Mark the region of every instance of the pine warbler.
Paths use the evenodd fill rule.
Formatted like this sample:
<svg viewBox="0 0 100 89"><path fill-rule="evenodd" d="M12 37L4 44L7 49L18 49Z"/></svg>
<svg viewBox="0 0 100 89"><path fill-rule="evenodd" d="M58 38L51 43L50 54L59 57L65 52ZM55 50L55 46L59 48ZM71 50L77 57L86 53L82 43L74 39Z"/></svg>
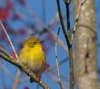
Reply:
<svg viewBox="0 0 100 89"><path fill-rule="evenodd" d="M19 57L20 61L25 65L31 69L36 75L39 74L40 74L45 71L46 67L45 65L46 63L46 59L45 54L42 48L41 41L40 42L39 38L33 37L29 37L31 38L27 38L29 39L25 41L24 44L24 45L20 52Z"/></svg>

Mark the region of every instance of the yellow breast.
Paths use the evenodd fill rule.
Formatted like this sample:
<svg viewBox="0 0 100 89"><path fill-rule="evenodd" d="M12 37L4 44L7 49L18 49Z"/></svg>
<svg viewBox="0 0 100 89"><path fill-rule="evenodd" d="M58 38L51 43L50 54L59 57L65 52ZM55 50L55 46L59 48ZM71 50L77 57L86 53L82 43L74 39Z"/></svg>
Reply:
<svg viewBox="0 0 100 89"><path fill-rule="evenodd" d="M30 48L26 47L22 48L22 51L21 49L19 57L21 62L25 64L32 69L33 72L42 72L44 70L43 63L44 61L45 63L46 57L45 59L45 55L42 49L42 46L38 44L39 45L34 46L36 47Z"/></svg>

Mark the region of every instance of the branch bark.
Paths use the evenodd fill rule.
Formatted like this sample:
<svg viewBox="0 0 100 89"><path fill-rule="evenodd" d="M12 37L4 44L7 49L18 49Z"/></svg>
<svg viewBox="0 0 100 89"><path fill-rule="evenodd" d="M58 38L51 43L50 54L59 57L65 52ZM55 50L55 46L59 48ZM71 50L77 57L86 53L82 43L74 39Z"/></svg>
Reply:
<svg viewBox="0 0 100 89"><path fill-rule="evenodd" d="M74 27L75 29L76 27L74 36L75 42L75 77L77 88L78 89L99 89L98 83L97 68L97 37L96 22L95 11L94 4L94 0L73 0L73 5L74 15L75 27Z"/></svg>
<svg viewBox="0 0 100 89"><path fill-rule="evenodd" d="M14 58L6 56L6 54L4 53L0 53L0 57L4 59L6 61L7 61L12 64L16 66L21 70L23 71L28 75L36 82L41 86L44 88L42 89L50 89L45 83L38 78L36 76L28 67L22 64L17 60L14 59ZM6 52L5 50L4 52ZM8 53L7 52L7 54L8 54Z"/></svg>

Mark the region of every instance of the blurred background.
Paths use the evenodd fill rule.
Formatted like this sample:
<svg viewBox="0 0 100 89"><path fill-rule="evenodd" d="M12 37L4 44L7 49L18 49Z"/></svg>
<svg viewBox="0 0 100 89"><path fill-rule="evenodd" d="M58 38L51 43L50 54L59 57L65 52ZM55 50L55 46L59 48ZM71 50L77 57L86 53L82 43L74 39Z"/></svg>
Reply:
<svg viewBox="0 0 100 89"><path fill-rule="evenodd" d="M42 79L47 85L51 87L51 89L60 89L58 84L57 81L57 68L53 66L56 66L55 45L56 35L59 27L61 28L61 26L59 20L57 8L56 0L0 0L0 19L3 23L12 41L17 53L18 54L23 45L23 43L29 36L31 34L34 36L38 36L40 39L44 41L43 46L43 50L45 51L47 62L54 71L55 72L47 72L43 73L41 81ZM58 59L60 63L59 67L60 69L61 76L61 80L63 84L64 89L69 89L69 63L68 59L67 46L62 30L61 30L60 31L59 37L61 41L58 44ZM0 58L0 89L13 89L14 84L16 79L17 71L18 73L18 68ZM16 89L43 89L36 83L30 83L28 79L28 77L25 73L21 73L20 77L20 81L17 86ZM100 29L100 19L98 19L100 16L100 0L95 0L96 16L96 20L98 39L98 72L99 74L100 66L100 59L99 61L100 55L100 35L99 37L100 32L99 27ZM14 53L4 32L1 26L0 27L0 47L4 49L10 54L14 57L15 57ZM60 0L61 9L64 21L66 25L66 18L65 5L63 1L64 0ZM70 5L70 9L71 31L73 28L74 20L73 16L72 3L72 1Z"/></svg>

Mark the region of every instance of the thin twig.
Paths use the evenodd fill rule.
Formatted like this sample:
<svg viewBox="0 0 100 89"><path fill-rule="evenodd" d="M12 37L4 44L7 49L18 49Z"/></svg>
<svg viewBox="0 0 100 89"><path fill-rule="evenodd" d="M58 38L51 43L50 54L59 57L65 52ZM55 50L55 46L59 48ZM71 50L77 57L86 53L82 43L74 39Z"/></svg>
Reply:
<svg viewBox="0 0 100 89"><path fill-rule="evenodd" d="M69 60L67 59L69 58L64 58L64 59L59 61L59 65L61 65ZM46 71L52 70L57 67L55 66L57 65L53 65L53 66L46 69Z"/></svg>
<svg viewBox="0 0 100 89"><path fill-rule="evenodd" d="M66 40L68 47L69 58L70 64L70 89L73 89L74 85L73 81L74 83L73 76L74 76L73 73L74 73L73 70L73 60L72 47L71 33L70 26L70 20L69 7L69 3L65 3L66 5L66 11L67 15L66 13L67 17L67 25L68 33L68 37L66 31L65 30L63 21L61 12L59 0L57 0L57 4L59 15L60 20L63 32L66 39Z"/></svg>
<svg viewBox="0 0 100 89"><path fill-rule="evenodd" d="M52 20L50 22L48 26L52 28L56 21L56 26L54 27L57 27L59 16L58 17L58 13L57 11L56 16L54 16Z"/></svg>
<svg viewBox="0 0 100 89"><path fill-rule="evenodd" d="M58 42L58 38L60 30L60 29L59 27L57 34L56 42L55 47L56 59L56 63L58 76L58 83L61 89L63 89L62 83L60 77L59 65L58 60L57 52Z"/></svg>
<svg viewBox="0 0 100 89"><path fill-rule="evenodd" d="M14 82L13 88L11 89L17 89L19 82L20 84L20 79L21 71L18 69L17 71L16 78Z"/></svg>
<svg viewBox="0 0 100 89"><path fill-rule="evenodd" d="M6 72L11 79L11 80L15 81L14 77L13 77L6 67L2 65L2 63L0 61L0 65L2 69ZM9 55L9 53L7 53L4 49L0 48L0 52L1 52L6 56L10 58L13 56ZM18 79L18 78L19 77L15 78ZM19 76L19 73L18 74ZM17 79L17 81L18 81L18 80ZM16 83L15 84L16 86ZM18 83L17 82L17 84L18 84Z"/></svg>
<svg viewBox="0 0 100 89"><path fill-rule="evenodd" d="M32 9L30 8L30 4L29 6L27 2L26 5L25 4L27 11L28 9L28 11L37 22L42 26L49 32L56 38L57 36L52 30L51 28L46 26L34 13ZM58 41L62 48L68 53L68 49L67 48L63 42L63 41L59 39ZM22 14L24 13L19 13L22 18L23 18ZM16 0L16 1L17 1L18 0ZM25 15L24 16L25 18ZM57 16L58 16L58 15L57 14Z"/></svg>
<svg viewBox="0 0 100 89"><path fill-rule="evenodd" d="M44 71L45 76L50 70L50 73L54 74L52 75L57 75L57 72L53 71L53 69L57 67L56 66L55 64L54 66L47 68L45 72ZM65 63L67 60L68 62L68 58L66 58L64 59L59 61L59 65L61 65ZM25 78L21 80L20 79L20 83L30 80L30 77L26 78ZM69 79L63 75L60 75L61 78L66 81L69 81ZM51 77L51 79L52 79L52 78Z"/></svg>
<svg viewBox="0 0 100 89"><path fill-rule="evenodd" d="M1 62L0 60L0 66L2 69L3 70L4 70L9 77L10 79L14 81L15 80L13 76L9 71Z"/></svg>
<svg viewBox="0 0 100 89"><path fill-rule="evenodd" d="M6 29L3 24L1 20L0 21L0 25L2 26L3 30L5 33L5 34L7 37L12 49L16 57L17 61L19 61L19 59L16 51L10 38L6 30ZM14 83L13 89L17 89L16 88L18 84L19 79L18 79L21 74L21 70L20 72L19 68L16 76L16 79ZM20 75L19 76L19 74L20 74Z"/></svg>
<svg viewBox="0 0 100 89"><path fill-rule="evenodd" d="M57 53L58 43L58 38L60 30L60 28L59 28L57 33L56 44L55 42L55 47L56 59L56 63L58 76L58 80L60 81L60 75L59 66Z"/></svg>
<svg viewBox="0 0 100 89"><path fill-rule="evenodd" d="M49 32L56 38L57 36L50 27L51 25L50 26L46 26L34 13L32 9L30 8L30 4L29 6L27 2L26 4L26 8L28 11L32 16L35 20L36 21L42 26ZM68 53L68 49L67 48L63 42L63 41L59 39L58 41L62 48ZM24 14L17 11L17 14L23 19L24 19L25 23L27 20L28 22L28 18L26 18L26 16ZM58 17L58 13L57 12L56 19ZM22 17L24 16L24 18ZM14 8L14 10L15 10L15 9ZM53 21L53 20L52 19L52 21Z"/></svg>
<svg viewBox="0 0 100 89"><path fill-rule="evenodd" d="M69 7L69 3L65 3L66 7L66 12L67 20L67 24L68 36L70 45L69 43L68 46L69 58L70 72L70 89L74 89L74 76L73 63L73 58L72 45L71 33L70 22L70 16Z"/></svg>
<svg viewBox="0 0 100 89"><path fill-rule="evenodd" d="M26 9L27 7L28 11L32 16L39 24L45 28L47 28L45 29L49 31L47 32L50 32L56 39L57 37L57 35L53 32L51 28L47 27L38 17L34 14L32 10L29 6L27 2ZM60 44L63 49L64 47L64 50L68 53L67 47L66 47L62 41L62 40L59 39L58 41Z"/></svg>
<svg viewBox="0 0 100 89"><path fill-rule="evenodd" d="M0 47L0 52L7 56L7 57L11 57L6 51L1 48Z"/></svg>
<svg viewBox="0 0 100 89"><path fill-rule="evenodd" d="M21 83L22 83L26 81L30 80L30 77L26 78L25 78L19 81Z"/></svg>
<svg viewBox="0 0 100 89"><path fill-rule="evenodd" d="M47 73L46 76L52 80L53 81L57 83L60 83L57 81L59 80L54 77L51 77L53 76ZM64 82L62 80L63 89L68 89L66 88L68 87L65 88L65 85L67 85L68 81Z"/></svg>
<svg viewBox="0 0 100 89"><path fill-rule="evenodd" d="M6 72L13 81L15 81L15 80L12 76L11 74L6 67L3 66L1 62L0 64L1 68ZM7 53L4 49L0 48L0 52L1 52L6 56L10 58L13 56L9 55L9 53ZM16 79L17 79L17 78L16 77Z"/></svg>
<svg viewBox="0 0 100 89"><path fill-rule="evenodd" d="M0 24L2 28L5 33L5 34L7 37L12 49L18 61L18 56L16 51L10 38L6 30L6 29L3 24L1 20L0 19Z"/></svg>
<svg viewBox="0 0 100 89"><path fill-rule="evenodd" d="M86 1L87 0L82 0L80 3L77 13L76 18L75 16L74 27L73 31L74 33L77 29L80 16L81 10L82 5L83 6Z"/></svg>
<svg viewBox="0 0 100 89"><path fill-rule="evenodd" d="M57 5L58 9L59 17L62 28L66 41L69 47L70 42L69 44L69 41L66 31L64 24L63 19L61 12L59 0L55 0L57 1Z"/></svg>
<svg viewBox="0 0 100 89"><path fill-rule="evenodd" d="M12 64L16 66L27 74L32 78L33 78L33 80L43 87L45 89L50 89L47 85L38 78L36 76L28 67L22 64L13 58L10 58L2 54L0 54L0 57Z"/></svg>

